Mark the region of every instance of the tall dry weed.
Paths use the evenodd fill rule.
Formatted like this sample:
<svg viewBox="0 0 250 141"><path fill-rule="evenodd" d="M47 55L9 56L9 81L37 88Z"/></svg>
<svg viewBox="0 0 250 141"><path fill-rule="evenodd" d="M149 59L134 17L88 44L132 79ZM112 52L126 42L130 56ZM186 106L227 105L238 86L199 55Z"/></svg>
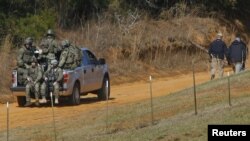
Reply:
<svg viewBox="0 0 250 141"><path fill-rule="evenodd" d="M208 57L207 53L199 49L192 44L191 41L204 47L207 48L209 45L215 38L218 31L223 32L225 41L229 45L232 39L232 36L236 29L233 30L215 18L195 16L200 14L196 7L194 13L188 13L189 9L184 5L179 5L180 9L177 8L179 11L175 17L170 17L166 20L150 20L142 17L143 14L138 11L131 12L126 15L115 14L112 18L109 16L100 16L97 21L89 21L81 26L80 28L72 30L58 30L59 39L69 39L74 43L78 45L90 48L97 56L106 58L109 65L112 79L119 79L122 81L126 80L117 77L126 77L131 81L130 77L137 79L136 75L147 75L162 72L166 75L170 74L174 71L180 72L191 71L192 60L196 60L198 70L208 70ZM167 11L171 13L172 11Z"/></svg>
<svg viewBox="0 0 250 141"><path fill-rule="evenodd" d="M8 94L10 93L9 89L11 85L11 74L13 67L15 59L14 60L15 53L13 53L11 48L12 44L11 42L11 38L8 34L8 36L6 36L0 49L0 57L1 55L0 64L0 83L0 94Z"/></svg>

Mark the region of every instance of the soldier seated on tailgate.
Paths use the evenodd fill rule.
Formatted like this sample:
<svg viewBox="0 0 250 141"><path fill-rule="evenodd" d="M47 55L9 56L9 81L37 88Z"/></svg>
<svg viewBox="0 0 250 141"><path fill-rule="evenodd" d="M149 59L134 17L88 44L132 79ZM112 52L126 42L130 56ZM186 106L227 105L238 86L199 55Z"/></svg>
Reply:
<svg viewBox="0 0 250 141"><path fill-rule="evenodd" d="M34 53L32 48L32 44L33 42L32 38L29 37L25 39L24 44L19 50L18 52L17 59L17 66L18 66L17 70L18 76L18 80L17 80L19 85L24 85L25 79L27 79L23 76L26 75L27 75L27 69L30 68L31 63L33 56L34 58Z"/></svg>
<svg viewBox="0 0 250 141"><path fill-rule="evenodd" d="M51 93L51 91L55 98L55 104L58 104L59 102L59 95L60 83L62 82L63 78L63 71L62 69L58 67L58 61L54 59L54 60L51 61L51 66L44 74L44 80L45 80L41 87L41 91L42 99L41 103L46 103L46 92Z"/></svg>
<svg viewBox="0 0 250 141"><path fill-rule="evenodd" d="M23 106L30 106L32 105L31 100L31 93L34 93L35 97L35 105L38 106L39 106L40 87L42 78L42 72L41 67L37 64L37 60L34 58L33 58L31 63L31 67L27 69L27 76L24 77L27 79L25 83L26 85L26 104Z"/></svg>

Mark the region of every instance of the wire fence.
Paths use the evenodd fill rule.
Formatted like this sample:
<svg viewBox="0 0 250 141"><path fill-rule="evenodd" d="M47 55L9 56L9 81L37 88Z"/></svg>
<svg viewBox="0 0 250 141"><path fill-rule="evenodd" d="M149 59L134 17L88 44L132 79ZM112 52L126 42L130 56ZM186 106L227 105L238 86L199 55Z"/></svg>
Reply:
<svg viewBox="0 0 250 141"><path fill-rule="evenodd" d="M54 108L52 102L52 113L51 113L43 117L39 118L48 120L42 124L30 125L11 128L10 124L19 124L12 120L13 116L11 116L11 107L8 102L4 108L0 110L0 121L6 121L6 123L2 122L0 124L0 141L11 141L20 140L51 141L84 140L116 140L116 133L129 132L129 140L134 140L132 139L138 135L138 129L157 126L164 119L170 119L178 115L192 115L196 116L210 110L209 107L214 106L221 107L217 104L223 104L224 106L233 107L237 102L242 101L241 97L249 97L249 94L244 92L249 89L248 87L250 83L247 79L242 79L250 76L249 72L245 72L238 75L229 75L229 73L223 78L214 80L198 85L195 84L195 71L193 68L193 82L193 87L188 88L170 95L159 97L154 97L154 81L151 75L149 78L148 85L145 89L148 89L148 93L143 94L148 99L138 102L134 102L123 105L112 105L112 100L106 100L105 106L97 110L89 112L86 114L77 114L69 120L62 118L57 108ZM22 115L25 116L33 116L31 115ZM73 105L71 110L74 110ZM51 108L45 107L49 110ZM108 88L108 83L106 85Z"/></svg>

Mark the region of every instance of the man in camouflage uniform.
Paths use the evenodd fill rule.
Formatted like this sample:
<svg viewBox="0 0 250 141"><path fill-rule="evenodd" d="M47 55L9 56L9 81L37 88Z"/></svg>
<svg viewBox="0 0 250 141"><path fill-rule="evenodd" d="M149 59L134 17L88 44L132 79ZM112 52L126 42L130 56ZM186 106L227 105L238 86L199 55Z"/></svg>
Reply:
<svg viewBox="0 0 250 141"><path fill-rule="evenodd" d="M64 40L64 42L63 40L61 44L63 49L63 50L60 57L59 61L59 65L57 65L61 68L66 69L72 69L76 67L75 65L74 58L75 55L73 51L74 49L69 40Z"/></svg>
<svg viewBox="0 0 250 141"><path fill-rule="evenodd" d="M43 40L41 44L42 53L43 57L45 57L47 61L47 64L50 64L48 63L52 61L50 60L56 59L58 60L60 53L61 49L59 48L57 43L55 39L55 35L53 31L50 28L47 32L46 37L47 38Z"/></svg>
<svg viewBox="0 0 250 141"><path fill-rule="evenodd" d="M25 80L24 76L27 75L27 69L30 68L31 62L32 61L32 57L34 57L34 52L32 48L32 40L29 36L24 42L24 46L23 47L19 49L17 57L17 61L18 69L17 67L18 77L18 81L19 85L23 85L25 81Z"/></svg>
<svg viewBox="0 0 250 141"><path fill-rule="evenodd" d="M71 45L70 41L69 40L65 40L61 42L63 50L62 53L60 57L59 65L57 65L61 68L68 69L74 69L79 66L80 66L81 62L82 52L77 46Z"/></svg>
<svg viewBox="0 0 250 141"><path fill-rule="evenodd" d="M27 80L26 83L26 102L25 106L30 106L32 105L30 96L32 92L33 93L35 94L36 103L35 101L35 104L37 106L39 106L39 98L40 92L39 94L40 87L42 76L42 71L35 58L32 59L31 67L27 69L27 76L25 76Z"/></svg>
<svg viewBox="0 0 250 141"><path fill-rule="evenodd" d="M81 65L83 55L83 53L81 49L75 45L73 45L75 54L75 61L76 67L82 66Z"/></svg>
<svg viewBox="0 0 250 141"><path fill-rule="evenodd" d="M58 99L59 97L59 93L60 83L62 82L63 78L63 73L62 69L58 67L58 61L54 59L54 60L51 61L51 67L45 72L44 76L44 80L45 80L41 87L41 91L42 99L41 103L46 103L46 91L48 87L48 91L50 92L52 91L55 97L55 104L57 104L59 103Z"/></svg>

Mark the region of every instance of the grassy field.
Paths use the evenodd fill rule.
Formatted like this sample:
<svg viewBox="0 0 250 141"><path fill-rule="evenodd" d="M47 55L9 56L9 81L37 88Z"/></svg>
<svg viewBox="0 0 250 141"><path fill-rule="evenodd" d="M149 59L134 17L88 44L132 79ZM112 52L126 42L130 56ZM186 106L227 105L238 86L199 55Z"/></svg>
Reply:
<svg viewBox="0 0 250 141"><path fill-rule="evenodd" d="M228 105L228 78L218 79L197 86L197 99L198 115L195 115L194 108L193 88L189 88L166 96L154 98L153 101L154 124L152 125L151 117L150 100L118 106L109 106L108 113L106 107L93 111L81 113L77 113L78 116L62 121L57 119L61 115L55 111L56 118L57 139L59 141L80 141L84 140L95 141L129 141L167 141L207 141L207 128L209 124L250 124L250 114L249 110L250 102L250 88L248 88L250 84L249 78L250 76L250 71L235 75L230 76L231 88L232 107ZM30 127L19 127L10 130L10 140L17 141L50 141L54 140L53 126L52 122L37 125ZM0 134L0 140L6 140L6 132L1 131ZM52 121L52 118L47 121Z"/></svg>

